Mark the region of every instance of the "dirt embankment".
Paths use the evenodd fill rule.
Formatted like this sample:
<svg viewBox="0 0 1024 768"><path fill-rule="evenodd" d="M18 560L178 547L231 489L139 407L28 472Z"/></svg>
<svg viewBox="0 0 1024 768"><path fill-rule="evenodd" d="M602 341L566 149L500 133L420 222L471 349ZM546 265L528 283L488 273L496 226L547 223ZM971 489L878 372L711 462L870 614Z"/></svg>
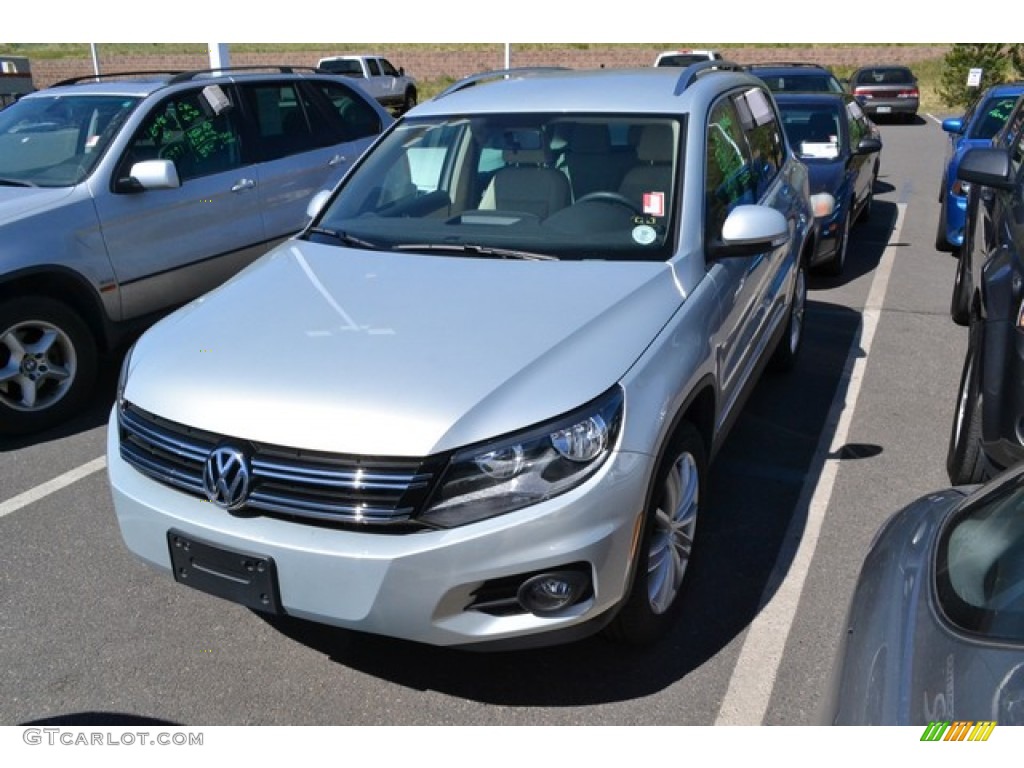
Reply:
<svg viewBox="0 0 1024 768"><path fill-rule="evenodd" d="M803 47L728 46L721 48L726 57L741 64L770 61L801 61L821 63L834 67L851 67L878 63L911 64L921 60L942 58L950 45L923 45L897 46L816 45ZM481 71L504 68L505 64L505 46L501 44L466 46L457 50L439 50L437 46L404 45L394 52L380 49L392 62L420 80L431 81L447 78L457 79ZM531 46L517 49L513 43L510 50L512 67L539 66L567 66L573 68L619 68L651 65L661 48L654 46L616 44L562 45ZM99 52L100 71L105 73L153 70L172 71L209 68L208 58L202 55L166 54L143 56L105 56L100 45ZM93 74L93 64L90 58L32 61L33 78L37 87L45 87L66 78ZM312 49L302 52L258 54L243 53L231 54L232 66L278 65L315 66L319 58L337 53L329 49Z"/></svg>

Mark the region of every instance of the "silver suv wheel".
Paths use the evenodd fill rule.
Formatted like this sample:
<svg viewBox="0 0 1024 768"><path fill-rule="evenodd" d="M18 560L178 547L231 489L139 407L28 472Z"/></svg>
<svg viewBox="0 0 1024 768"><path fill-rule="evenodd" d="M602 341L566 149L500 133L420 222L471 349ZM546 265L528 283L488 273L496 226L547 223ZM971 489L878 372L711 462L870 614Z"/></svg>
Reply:
<svg viewBox="0 0 1024 768"><path fill-rule="evenodd" d="M93 339L84 323L65 305L45 297L25 297L7 303L0 312L0 432L12 434L43 428L60 419L81 401L91 389L96 369L96 354Z"/></svg>

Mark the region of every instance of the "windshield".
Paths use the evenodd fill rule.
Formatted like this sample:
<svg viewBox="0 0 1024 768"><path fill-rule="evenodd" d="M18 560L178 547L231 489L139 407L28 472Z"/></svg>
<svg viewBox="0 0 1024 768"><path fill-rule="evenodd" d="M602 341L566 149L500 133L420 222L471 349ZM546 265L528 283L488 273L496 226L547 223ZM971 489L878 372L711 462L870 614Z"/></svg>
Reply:
<svg viewBox="0 0 1024 768"><path fill-rule="evenodd" d="M910 69L898 68L878 68L862 70L855 74L854 83L861 85L910 85L916 81Z"/></svg>
<svg viewBox="0 0 1024 768"><path fill-rule="evenodd" d="M943 611L950 620L963 629L994 638L1024 641L1024 483L1019 476L1014 482L1004 483L978 501L966 507L951 522L940 538L937 563L937 595Z"/></svg>
<svg viewBox="0 0 1024 768"><path fill-rule="evenodd" d="M768 85L773 92L824 92L843 93L843 87L835 77L824 73L792 73L767 75L754 72Z"/></svg>
<svg viewBox="0 0 1024 768"><path fill-rule="evenodd" d="M784 131L791 146L802 159L820 159L833 160L840 156L841 126L840 113L834 106L809 104L780 104Z"/></svg>
<svg viewBox="0 0 1024 768"><path fill-rule="evenodd" d="M707 54L689 53L691 54L680 54L664 55L659 58L657 65L661 67L686 67L696 63L711 60L711 56Z"/></svg>
<svg viewBox="0 0 1024 768"><path fill-rule="evenodd" d="M0 183L50 187L69 186L81 182L91 171L124 120L140 100L133 97L102 95L66 95L24 98L0 112Z"/></svg>
<svg viewBox="0 0 1024 768"><path fill-rule="evenodd" d="M678 117L573 115L516 113L462 117L407 119L380 143L350 177L306 237L324 242L356 242L384 249L417 250L511 257L552 257L562 259L668 259L677 202L674 197L681 147L682 123Z"/></svg>
<svg viewBox="0 0 1024 768"><path fill-rule="evenodd" d="M991 97L979 110L971 128L969 137L976 139L991 139L998 133L1005 124L1017 101L1017 96Z"/></svg>

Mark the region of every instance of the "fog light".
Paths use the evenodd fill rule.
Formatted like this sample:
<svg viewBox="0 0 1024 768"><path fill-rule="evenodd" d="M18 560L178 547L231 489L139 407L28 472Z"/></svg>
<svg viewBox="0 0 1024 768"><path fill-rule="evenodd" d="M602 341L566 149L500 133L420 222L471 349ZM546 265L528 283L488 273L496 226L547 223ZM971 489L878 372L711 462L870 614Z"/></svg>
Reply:
<svg viewBox="0 0 1024 768"><path fill-rule="evenodd" d="M540 574L523 582L517 593L517 599L524 609L538 616L553 615L578 602L589 593L589 577L583 573L571 571L556 572Z"/></svg>

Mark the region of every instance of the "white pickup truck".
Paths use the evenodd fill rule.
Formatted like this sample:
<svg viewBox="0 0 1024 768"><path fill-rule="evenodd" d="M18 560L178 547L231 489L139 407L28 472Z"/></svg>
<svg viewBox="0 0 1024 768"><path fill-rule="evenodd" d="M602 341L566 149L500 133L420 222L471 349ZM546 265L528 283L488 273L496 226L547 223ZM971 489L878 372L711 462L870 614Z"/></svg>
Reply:
<svg viewBox="0 0 1024 768"><path fill-rule="evenodd" d="M403 67L396 68L384 57L372 55L343 55L323 58L318 61L317 68L330 73L360 79L360 85L373 97L384 106L403 114L417 104L417 90L415 80L405 74Z"/></svg>

